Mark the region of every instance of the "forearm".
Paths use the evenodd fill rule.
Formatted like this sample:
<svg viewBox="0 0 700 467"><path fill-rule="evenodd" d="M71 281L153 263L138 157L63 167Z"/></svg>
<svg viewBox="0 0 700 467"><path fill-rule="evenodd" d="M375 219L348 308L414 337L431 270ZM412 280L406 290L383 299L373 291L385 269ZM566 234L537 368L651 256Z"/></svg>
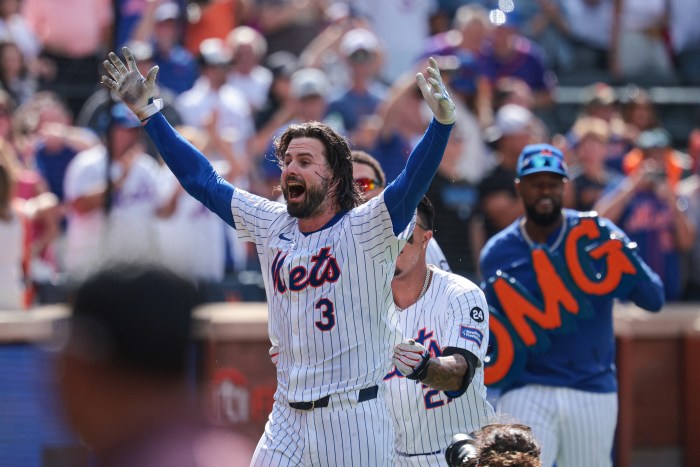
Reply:
<svg viewBox="0 0 700 467"><path fill-rule="evenodd" d="M604 197L597 202L594 207L594 210L598 212L600 216L609 219L614 223L617 223L622 215L625 209L635 192L635 188L634 183L627 181L629 182L623 182L623 185L616 191Z"/></svg>
<svg viewBox="0 0 700 467"><path fill-rule="evenodd" d="M422 139L414 149L409 157L405 168L397 178L385 190L385 201L392 219L394 233L397 235L404 230L410 221L420 200L427 191L440 163L453 125L444 125L433 119Z"/></svg>
<svg viewBox="0 0 700 467"><path fill-rule="evenodd" d="M219 176L204 155L176 132L161 114L157 113L145 124L145 129L161 154L165 162L187 192L230 225L234 226L231 204L234 187Z"/></svg>
<svg viewBox="0 0 700 467"><path fill-rule="evenodd" d="M696 227L678 207L678 204L675 200L671 205L674 227L674 241L676 248L679 252L687 252L693 248L695 240Z"/></svg>
<svg viewBox="0 0 700 467"><path fill-rule="evenodd" d="M468 369L468 365L465 358L462 355L457 354L446 357L431 358L428 367L426 378L422 380L422 383L427 385L434 389L454 392L460 389L464 381L464 377Z"/></svg>

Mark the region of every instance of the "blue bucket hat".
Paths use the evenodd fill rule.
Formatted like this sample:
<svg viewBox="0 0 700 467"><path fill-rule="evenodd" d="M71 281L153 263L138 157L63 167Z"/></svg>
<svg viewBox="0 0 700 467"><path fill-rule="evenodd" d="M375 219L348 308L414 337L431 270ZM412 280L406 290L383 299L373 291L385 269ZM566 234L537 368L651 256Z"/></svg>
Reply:
<svg viewBox="0 0 700 467"><path fill-rule="evenodd" d="M522 151L518 159L516 172L519 179L530 174L542 172L549 172L558 174L568 179L568 171L563 154L560 150L553 146L548 144L533 144L525 147Z"/></svg>

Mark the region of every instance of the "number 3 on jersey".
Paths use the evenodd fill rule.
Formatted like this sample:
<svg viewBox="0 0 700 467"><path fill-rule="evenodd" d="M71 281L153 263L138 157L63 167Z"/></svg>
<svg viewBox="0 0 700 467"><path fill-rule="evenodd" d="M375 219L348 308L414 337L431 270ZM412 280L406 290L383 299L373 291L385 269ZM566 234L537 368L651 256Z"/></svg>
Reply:
<svg viewBox="0 0 700 467"><path fill-rule="evenodd" d="M334 311L334 306L333 302L326 298L322 298L317 301L315 305L315 309L321 310L321 320L316 321L315 324L318 329L322 331L329 331L334 327L336 323L336 319Z"/></svg>

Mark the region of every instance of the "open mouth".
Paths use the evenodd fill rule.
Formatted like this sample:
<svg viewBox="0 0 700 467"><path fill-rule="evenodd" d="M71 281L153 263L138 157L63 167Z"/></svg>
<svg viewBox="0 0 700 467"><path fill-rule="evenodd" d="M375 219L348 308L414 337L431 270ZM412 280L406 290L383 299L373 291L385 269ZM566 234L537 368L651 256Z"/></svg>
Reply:
<svg viewBox="0 0 700 467"><path fill-rule="evenodd" d="M301 183L293 181L287 182L288 197L290 201L292 200L296 200L302 197L306 191L305 186Z"/></svg>

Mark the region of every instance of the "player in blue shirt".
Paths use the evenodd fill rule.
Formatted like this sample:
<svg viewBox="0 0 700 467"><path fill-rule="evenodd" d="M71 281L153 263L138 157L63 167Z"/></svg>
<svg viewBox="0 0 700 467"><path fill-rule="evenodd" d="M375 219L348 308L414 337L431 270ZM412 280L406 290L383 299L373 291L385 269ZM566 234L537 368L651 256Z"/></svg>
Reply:
<svg viewBox="0 0 700 467"><path fill-rule="evenodd" d="M508 414L531 426L542 447L542 466L550 467L556 462L558 467L611 465L611 453L617 417L617 386L614 362L613 304L615 298L629 300L646 310L657 311L664 305L664 290L660 278L637 256L636 247L618 227L595 213L562 209L563 193L568 174L562 153L552 145L527 145L519 156L515 186L525 206L525 215L492 238L482 250L480 264L484 280L482 285L491 310L491 333L494 350L486 375L486 382L503 390L496 411Z"/></svg>

